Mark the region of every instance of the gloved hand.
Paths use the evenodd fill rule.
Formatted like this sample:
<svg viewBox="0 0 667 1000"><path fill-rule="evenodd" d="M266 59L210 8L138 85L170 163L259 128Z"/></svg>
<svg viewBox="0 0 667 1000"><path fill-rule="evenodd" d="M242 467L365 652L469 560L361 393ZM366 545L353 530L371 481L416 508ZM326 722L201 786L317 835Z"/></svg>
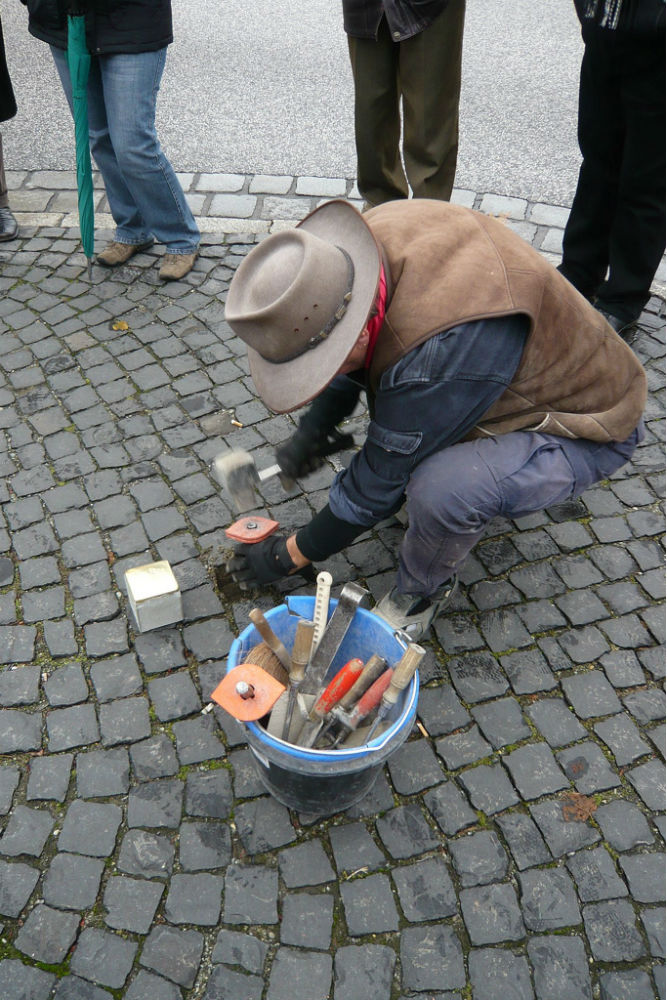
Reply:
<svg viewBox="0 0 667 1000"><path fill-rule="evenodd" d="M354 440L351 434L342 434L335 429L323 436L318 436L298 427L294 434L276 449L276 460L284 475L289 479L296 479L304 477L321 466L325 457L354 446Z"/></svg>
<svg viewBox="0 0 667 1000"><path fill-rule="evenodd" d="M286 538L275 533L263 541L251 544L238 543L235 547L235 556L227 562L226 569L242 590L259 587L278 580L294 571L296 567L287 551Z"/></svg>

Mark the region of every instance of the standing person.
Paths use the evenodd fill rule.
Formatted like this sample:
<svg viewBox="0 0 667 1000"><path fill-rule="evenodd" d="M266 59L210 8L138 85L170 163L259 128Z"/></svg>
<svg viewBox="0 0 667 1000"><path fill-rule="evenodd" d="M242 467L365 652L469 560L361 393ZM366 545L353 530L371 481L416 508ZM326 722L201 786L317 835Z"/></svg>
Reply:
<svg viewBox="0 0 667 1000"><path fill-rule="evenodd" d="M583 160L571 212L564 233L561 271L586 297L590 298L617 332L632 340L635 324L650 295L650 287L665 247L665 0L574 0L585 46L580 75L578 137Z"/></svg>
<svg viewBox="0 0 667 1000"><path fill-rule="evenodd" d="M401 545L395 584L376 609L389 623L418 639L451 598L458 568L495 516L517 518L574 497L627 463L643 434L641 417L646 397L646 378L638 359L604 319L535 249L497 220L447 202L415 199L386 203L361 216L348 202L332 201L321 206L292 231L272 234L251 250L234 274L226 302L226 322L247 345L250 371L259 395L272 410L285 413L313 400L291 438L276 450L277 461L287 476L297 478L312 470L332 429L353 410L361 389L365 387L372 416L364 445L330 487L328 504L295 533L240 547L228 568L242 586L265 585L341 550L370 527L397 511L407 496L408 528Z"/></svg>
<svg viewBox="0 0 667 1000"><path fill-rule="evenodd" d="M458 121L465 0L422 0L418 4L406 0L343 0L344 27L347 35L355 91L355 130L358 187L369 208L390 200L408 197L410 187L415 197L449 200L454 183L458 146ZM403 123L403 166L401 160L401 102Z"/></svg>
<svg viewBox="0 0 667 1000"><path fill-rule="evenodd" d="M0 20L0 121L5 121L12 118L16 114L17 108L6 61L2 25ZM0 133L0 241L8 241L14 239L18 232L18 225L9 207L8 193L5 176L2 142L2 136Z"/></svg>
<svg viewBox="0 0 667 1000"><path fill-rule="evenodd" d="M174 170L160 146L155 127L156 100L166 59L167 46L173 41L171 0L107 0L103 3L91 3L87 0L66 4L59 0L24 0L29 10L29 33L49 43L68 102L72 108L72 90L66 55L67 39L66 7L85 12L87 45L92 57L88 86L90 141L92 154L101 172L116 230L114 238L96 258L103 265L112 267L124 264L136 253L150 247L156 239L166 247L159 273L164 280L182 279L192 268L197 258L200 234Z"/></svg>

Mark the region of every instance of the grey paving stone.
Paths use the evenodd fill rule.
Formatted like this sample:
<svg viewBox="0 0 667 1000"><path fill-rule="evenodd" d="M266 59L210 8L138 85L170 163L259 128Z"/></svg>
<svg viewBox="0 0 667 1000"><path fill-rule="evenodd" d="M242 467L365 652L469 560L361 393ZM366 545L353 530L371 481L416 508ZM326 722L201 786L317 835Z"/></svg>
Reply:
<svg viewBox="0 0 667 1000"><path fill-rule="evenodd" d="M379 817L376 823L376 828L385 848L393 858L410 858L438 846L441 840L435 835L417 804L408 804L404 806L399 806Z"/></svg>
<svg viewBox="0 0 667 1000"><path fill-rule="evenodd" d="M166 733L160 733L155 736L131 745L129 751L134 773L138 781L146 781L161 777L169 777L175 775L179 769L179 765L173 745Z"/></svg>
<svg viewBox="0 0 667 1000"><path fill-rule="evenodd" d="M655 995L651 981L647 973L639 969L604 972L600 977L600 994L601 1000L655 1000Z"/></svg>
<svg viewBox="0 0 667 1000"><path fill-rule="evenodd" d="M658 811L664 807L665 797L665 775L664 768L660 761L656 758L629 770L626 773L629 780L645 804L649 809Z"/></svg>
<svg viewBox="0 0 667 1000"><path fill-rule="evenodd" d="M557 606L566 615L568 620L574 625L585 625L600 621L608 616L608 611L597 595L591 591L572 591L558 597L556 601Z"/></svg>
<svg viewBox="0 0 667 1000"><path fill-rule="evenodd" d="M619 863L629 887L631 896L636 900L643 903L654 903L665 902L665 852L660 853L642 853L631 855L624 855L619 859Z"/></svg>
<svg viewBox="0 0 667 1000"><path fill-rule="evenodd" d="M0 914L8 917L17 918L26 905L40 876L39 870L29 865L21 863L10 863L0 860Z"/></svg>
<svg viewBox="0 0 667 1000"><path fill-rule="evenodd" d="M125 1000L182 1000L182 993L176 985L141 969L136 977L129 985L125 995Z"/></svg>
<svg viewBox="0 0 667 1000"><path fill-rule="evenodd" d="M460 657L454 657L448 661L447 667L453 684L460 698L469 705L500 696L506 691L509 685L499 669L495 659L489 652L484 651Z"/></svg>
<svg viewBox="0 0 667 1000"><path fill-rule="evenodd" d="M227 924L274 924L278 922L278 873L265 866L236 865L228 867L225 879L223 922Z"/></svg>
<svg viewBox="0 0 667 1000"><path fill-rule="evenodd" d="M334 1000L367 1000L371 995L376 1000L389 1000L396 957L395 953L391 948L381 945L348 945L338 949L335 956Z"/></svg>
<svg viewBox="0 0 667 1000"><path fill-rule="evenodd" d="M113 853L118 829L122 820L122 809L112 803L92 803L77 799L72 802L67 811L58 840L59 850L97 857L107 857Z"/></svg>
<svg viewBox="0 0 667 1000"><path fill-rule="evenodd" d="M471 950L468 961L474 1000L506 1000L510 997L514 1000L533 1000L534 994L531 983L529 966L524 956L514 954L505 948L480 948Z"/></svg>
<svg viewBox="0 0 667 1000"><path fill-rule="evenodd" d="M519 879L523 919L529 929L538 932L549 931L580 924L581 916L574 884L568 872L562 868L554 869L535 869L519 873Z"/></svg>
<svg viewBox="0 0 667 1000"><path fill-rule="evenodd" d="M637 652L638 657L642 665L651 675L656 680L665 679L667 668L664 645L661 646L654 646L647 649L642 649Z"/></svg>
<svg viewBox="0 0 667 1000"><path fill-rule="evenodd" d="M450 685L444 684L438 687L421 689L418 706L418 715L431 736L435 737L452 732L464 726L470 721L471 717L461 703Z"/></svg>
<svg viewBox="0 0 667 1000"><path fill-rule="evenodd" d="M566 864L576 882L578 894L583 903L622 897L628 894L627 888L618 873L611 857L606 848L602 847L597 847L590 850L583 850L566 859Z"/></svg>
<svg viewBox="0 0 667 1000"><path fill-rule="evenodd" d="M620 780L597 744L587 741L561 751L556 755L567 777L572 781L579 792L586 794L619 786Z"/></svg>
<svg viewBox="0 0 667 1000"><path fill-rule="evenodd" d="M283 1000L297 996L306 1000L316 1000L329 995L332 977L332 958L320 952L299 951L281 946L277 952L271 968L268 990L265 1000Z"/></svg>
<svg viewBox="0 0 667 1000"><path fill-rule="evenodd" d="M252 973L261 974L263 969L268 949L268 945L252 934L222 929L218 934L211 958L212 963L222 962L228 965L237 965Z"/></svg>
<svg viewBox="0 0 667 1000"><path fill-rule="evenodd" d="M180 825L183 802L183 782L176 779L163 779L140 785L130 791L128 799L127 822L129 827L170 828L175 829Z"/></svg>
<svg viewBox="0 0 667 1000"><path fill-rule="evenodd" d="M553 747L559 747L575 741L586 735L587 731L561 698L544 698L527 707L527 713L549 744Z"/></svg>
<svg viewBox="0 0 667 1000"><path fill-rule="evenodd" d="M229 826L224 823L212 821L213 822L188 822L181 825L179 833L179 858L182 868L189 872L225 868L231 860L232 852L231 837Z"/></svg>
<svg viewBox="0 0 667 1000"><path fill-rule="evenodd" d="M164 910L166 919L171 923L182 924L196 924L202 926L217 926L220 917L223 877L207 874L176 874L172 875Z"/></svg>
<svg viewBox="0 0 667 1000"><path fill-rule="evenodd" d="M390 756L388 763L389 770L392 782L398 793L402 795L407 795L416 793L440 783L443 778L443 771L429 743L424 738L406 743Z"/></svg>
<svg viewBox="0 0 667 1000"><path fill-rule="evenodd" d="M617 851L626 851L641 845L651 845L654 841L654 837L650 830L648 823L642 812L632 803L625 800L614 800L606 804L599 806L595 814L595 819L602 831L605 840Z"/></svg>
<svg viewBox="0 0 667 1000"><path fill-rule="evenodd" d="M100 731L94 705L88 703L70 707L50 710L46 715L46 722L49 751L53 753L96 743L100 738Z"/></svg>
<svg viewBox="0 0 667 1000"><path fill-rule="evenodd" d="M500 658L500 662L514 692L519 695L532 694L537 692L551 690L557 686L557 680L545 656L537 649L519 651Z"/></svg>
<svg viewBox="0 0 667 1000"><path fill-rule="evenodd" d="M491 756L492 748L481 735L477 725L473 725L469 729L452 734L437 741L436 748L438 755L442 757L448 770L455 770L461 767Z"/></svg>
<svg viewBox="0 0 667 1000"><path fill-rule="evenodd" d="M609 643L596 626L584 626L571 631L562 633L556 640L567 656L574 664L586 664L595 662L609 650Z"/></svg>
<svg viewBox="0 0 667 1000"><path fill-rule="evenodd" d="M92 657L107 657L117 653L125 653L129 650L127 631L127 626L124 620L116 619L117 620L88 623L84 628L84 637L87 654Z"/></svg>
<svg viewBox="0 0 667 1000"><path fill-rule="evenodd" d="M52 974L30 966L16 959L2 959L0 963L0 994L7 1000L49 1000L56 977Z"/></svg>
<svg viewBox="0 0 667 1000"><path fill-rule="evenodd" d="M44 901L51 906L63 909L83 910L93 906L97 897L104 868L104 860L71 853L60 852L53 858L45 877L43 887Z"/></svg>
<svg viewBox="0 0 667 1000"><path fill-rule="evenodd" d="M568 787L568 782L558 767L551 751L545 743L532 743L524 746L504 756L503 760L511 775L513 781L523 799L534 799L546 794L552 793Z"/></svg>
<svg viewBox="0 0 667 1000"><path fill-rule="evenodd" d="M6 815L9 811L12 805L15 791L18 786L21 774L18 768L10 766L2 766L0 769L0 815Z"/></svg>
<svg viewBox="0 0 667 1000"><path fill-rule="evenodd" d="M257 799L237 805L234 811L234 818L238 834L246 851L251 855L257 854L285 846L297 837L289 817L288 809L271 797L263 796Z"/></svg>
<svg viewBox="0 0 667 1000"><path fill-rule="evenodd" d="M458 780L465 790L474 808L488 815L492 815L516 804L519 800L514 788L501 764L479 765L463 772L458 776Z"/></svg>
<svg viewBox="0 0 667 1000"><path fill-rule="evenodd" d="M462 949L458 938L452 927L440 925L420 927L408 927L401 932L400 941L400 957L402 973L402 986L405 991L421 991L451 989L462 989L466 983Z"/></svg>
<svg viewBox="0 0 667 1000"><path fill-rule="evenodd" d="M234 793L236 799L255 797L266 793L266 789L259 773L255 757L248 747L229 753L227 760L232 765Z"/></svg>
<svg viewBox="0 0 667 1000"><path fill-rule="evenodd" d="M523 718L521 708L518 702L512 698L505 698L483 705L475 706L472 710L472 714L484 735L495 749L514 743L531 736L532 731Z"/></svg>
<svg viewBox="0 0 667 1000"><path fill-rule="evenodd" d="M606 901L588 904L583 907L584 924L592 955L597 961L610 962L634 961L642 957L646 952L644 944L637 928L635 914L630 902L625 899L613 899Z"/></svg>
<svg viewBox="0 0 667 1000"><path fill-rule="evenodd" d="M568 700L580 718L590 718L613 714L621 710L621 705L616 693L602 672L594 670L568 677L562 679L562 686Z"/></svg>
<svg viewBox="0 0 667 1000"><path fill-rule="evenodd" d="M665 906L647 907L642 910L640 916L648 941L650 954L655 957L661 958L665 959L666 921Z"/></svg>
<svg viewBox="0 0 667 1000"><path fill-rule="evenodd" d="M148 700L144 697L130 697L115 700L99 705L99 722L102 742L104 746L112 746L122 743L129 743L144 739L151 735L151 726Z"/></svg>
<svg viewBox="0 0 667 1000"><path fill-rule="evenodd" d="M176 742L176 751L180 762L183 766L221 758L225 756L225 748L218 738L217 729L213 717L206 715L189 720L173 722L172 729Z"/></svg>
<svg viewBox="0 0 667 1000"><path fill-rule="evenodd" d="M665 697L663 693L655 688L648 688L643 690L635 691L623 697L623 703L633 717L642 724L657 720L665 720Z"/></svg>
<svg viewBox="0 0 667 1000"><path fill-rule="evenodd" d="M0 709L0 754L7 754L41 749L42 741L42 717L41 712L30 713L20 710Z"/></svg>
<svg viewBox="0 0 667 1000"><path fill-rule="evenodd" d="M6 668L0 671L0 704L5 708L22 705L28 705L36 703L39 698L40 671L38 666L25 665L23 666Z"/></svg>
<svg viewBox="0 0 667 1000"><path fill-rule="evenodd" d="M69 706L85 701L89 696L89 691L80 663L71 663L57 669L49 676L44 684L44 691L50 706Z"/></svg>
<svg viewBox="0 0 667 1000"><path fill-rule="evenodd" d="M126 749L96 750L77 754L76 761L77 789L78 795L83 798L105 797L125 794L129 788L129 757Z"/></svg>
<svg viewBox="0 0 667 1000"><path fill-rule="evenodd" d="M161 722L168 721L192 714L201 710L201 701L190 675L186 672L180 671L150 681L148 685L148 693L158 718Z"/></svg>
<svg viewBox="0 0 667 1000"><path fill-rule="evenodd" d="M332 896L326 894L294 893L286 896L283 900L280 937L282 945L291 945L304 948L327 950L331 944L334 901Z"/></svg>
<svg viewBox="0 0 667 1000"><path fill-rule="evenodd" d="M136 943L105 931L88 927L82 931L70 964L71 971L84 978L103 985L118 989L124 985L130 972L137 949Z"/></svg>
<svg viewBox="0 0 667 1000"><path fill-rule="evenodd" d="M462 886L467 887L485 884L501 880L508 871L509 859L496 834L490 831L482 831L452 840L449 844L451 859Z"/></svg>
<svg viewBox="0 0 667 1000"><path fill-rule="evenodd" d="M510 884L492 884L470 889L463 889L460 894L461 911L471 942L475 945L494 944L508 940L518 940L524 937L525 931L515 891Z"/></svg>
<svg viewBox="0 0 667 1000"><path fill-rule="evenodd" d="M188 815L224 819L229 816L233 802L231 783L231 777L228 770L220 768L206 773L188 773L186 780L185 811Z"/></svg>
<svg viewBox="0 0 667 1000"><path fill-rule="evenodd" d="M237 972L218 964L213 970L210 976L202 1000L215 1000L220 997L229 998L229 1000L260 1000L263 989L263 980L259 977Z"/></svg>
<svg viewBox="0 0 667 1000"><path fill-rule="evenodd" d="M129 874L150 878L159 877L164 878L171 874L175 852L175 848L169 839L165 836L142 830L129 830L123 837L117 864L118 869Z"/></svg>
<svg viewBox="0 0 667 1000"><path fill-rule="evenodd" d="M393 869L392 876L398 892L401 907L406 918L412 922L439 920L452 916L457 911L456 893L446 865L441 858L430 858Z"/></svg>
<svg viewBox="0 0 667 1000"><path fill-rule="evenodd" d="M68 975L59 980L54 995L54 1000L109 1000L111 994L106 990L77 976Z"/></svg>
<svg viewBox="0 0 667 1000"><path fill-rule="evenodd" d="M51 755L47 757L35 757L30 761L28 781L26 795L27 800L52 800L60 802L64 801L68 790L73 758L72 754L67 753L59 755Z"/></svg>
<svg viewBox="0 0 667 1000"><path fill-rule="evenodd" d="M55 825L55 819L47 809L40 809L17 805L12 812L0 840L0 853L9 856L28 855L34 857L39 857Z"/></svg>
<svg viewBox="0 0 667 1000"><path fill-rule="evenodd" d="M609 682L616 688L623 688L643 684L645 680L644 675L636 655L634 651L619 649L606 654L599 660Z"/></svg>
<svg viewBox="0 0 667 1000"><path fill-rule="evenodd" d="M122 875L113 877L109 880L104 891L103 902L107 912L105 921L111 928L142 934L148 933L164 890L164 886L152 881L132 879Z"/></svg>
<svg viewBox="0 0 667 1000"><path fill-rule="evenodd" d="M519 870L550 862L551 855L537 827L531 817L520 811L503 813L497 817L496 821L500 828L516 865Z"/></svg>
<svg viewBox="0 0 667 1000"><path fill-rule="evenodd" d="M562 1000L567 997L571 1000L591 1000L592 996L588 960L582 939L577 935L548 936L533 937L528 941L527 954L529 962L533 969L535 989L538 1000Z"/></svg>
<svg viewBox="0 0 667 1000"><path fill-rule="evenodd" d="M185 988L190 988L194 985L202 955L204 944L204 937L197 931L170 927L165 925L160 925L153 928L147 938L140 959L141 964Z"/></svg>
<svg viewBox="0 0 667 1000"><path fill-rule="evenodd" d="M361 936L371 933L380 933L399 930L399 920L389 880L386 875L376 874L344 882L340 887L348 931L351 936Z"/></svg>
<svg viewBox="0 0 667 1000"><path fill-rule="evenodd" d="M377 846L365 826L361 823L355 823L342 826L334 826L329 829L329 836L336 866L340 875L344 872L353 872L363 868L371 871L385 864L386 860L382 852Z"/></svg>
<svg viewBox="0 0 667 1000"><path fill-rule="evenodd" d="M598 842L601 835L588 822L567 818L566 799L559 799L529 805L530 812L541 832L553 856L557 858Z"/></svg>
<svg viewBox="0 0 667 1000"><path fill-rule="evenodd" d="M483 646L484 642L470 615L452 613L444 617L436 619L434 623L434 628L439 644L446 653L451 654L460 653L479 648Z"/></svg>
<svg viewBox="0 0 667 1000"><path fill-rule="evenodd" d="M278 857L281 877L288 889L319 885L334 880L336 876L328 857L319 841L313 840L279 852ZM332 829L350 830L350 826Z"/></svg>
<svg viewBox="0 0 667 1000"><path fill-rule="evenodd" d="M21 952L34 960L45 964L56 965L61 963L75 940L78 932L80 917L78 913L66 913L52 908L40 902L30 913L15 938L15 947Z"/></svg>

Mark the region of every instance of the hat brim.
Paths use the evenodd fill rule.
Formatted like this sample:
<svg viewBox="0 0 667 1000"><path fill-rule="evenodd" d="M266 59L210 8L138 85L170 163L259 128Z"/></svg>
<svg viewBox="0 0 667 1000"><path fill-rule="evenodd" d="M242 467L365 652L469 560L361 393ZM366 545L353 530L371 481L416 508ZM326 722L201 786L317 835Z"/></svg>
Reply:
<svg viewBox="0 0 667 1000"><path fill-rule="evenodd" d="M344 315L324 341L288 362L274 363L267 361L254 348L248 347L250 372L260 397L267 406L276 413L285 413L301 407L317 396L335 376L352 349L367 322L377 294L381 263L380 250L370 229L360 213L349 202L334 200L319 207L304 219L297 226L346 251L353 263L354 273L351 298Z"/></svg>

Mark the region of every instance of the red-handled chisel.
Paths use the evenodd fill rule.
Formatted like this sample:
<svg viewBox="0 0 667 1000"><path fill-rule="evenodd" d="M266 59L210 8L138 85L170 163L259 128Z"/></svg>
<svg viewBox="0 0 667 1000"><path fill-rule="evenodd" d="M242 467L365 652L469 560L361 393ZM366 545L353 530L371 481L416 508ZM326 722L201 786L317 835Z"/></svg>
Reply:
<svg viewBox="0 0 667 1000"><path fill-rule="evenodd" d="M411 643L405 651L401 659L395 667L390 683L382 696L382 700L376 717L368 734L366 742L370 742L379 725L386 717L391 709L395 705L400 694L412 680L419 664L425 655L424 648L415 643Z"/></svg>
<svg viewBox="0 0 667 1000"><path fill-rule="evenodd" d="M340 742L351 732L355 730L364 719L379 705L384 694L392 681L393 671L390 667L377 679L359 700L353 710L347 715L342 713L337 717L343 728L332 745L332 749L337 747Z"/></svg>
<svg viewBox="0 0 667 1000"><path fill-rule="evenodd" d="M364 668L363 661L354 657L344 665L336 674L317 699L309 713L309 719L316 725L310 734L302 741L302 745L306 747L312 747L320 733L325 717L333 708L350 690L359 678Z"/></svg>

